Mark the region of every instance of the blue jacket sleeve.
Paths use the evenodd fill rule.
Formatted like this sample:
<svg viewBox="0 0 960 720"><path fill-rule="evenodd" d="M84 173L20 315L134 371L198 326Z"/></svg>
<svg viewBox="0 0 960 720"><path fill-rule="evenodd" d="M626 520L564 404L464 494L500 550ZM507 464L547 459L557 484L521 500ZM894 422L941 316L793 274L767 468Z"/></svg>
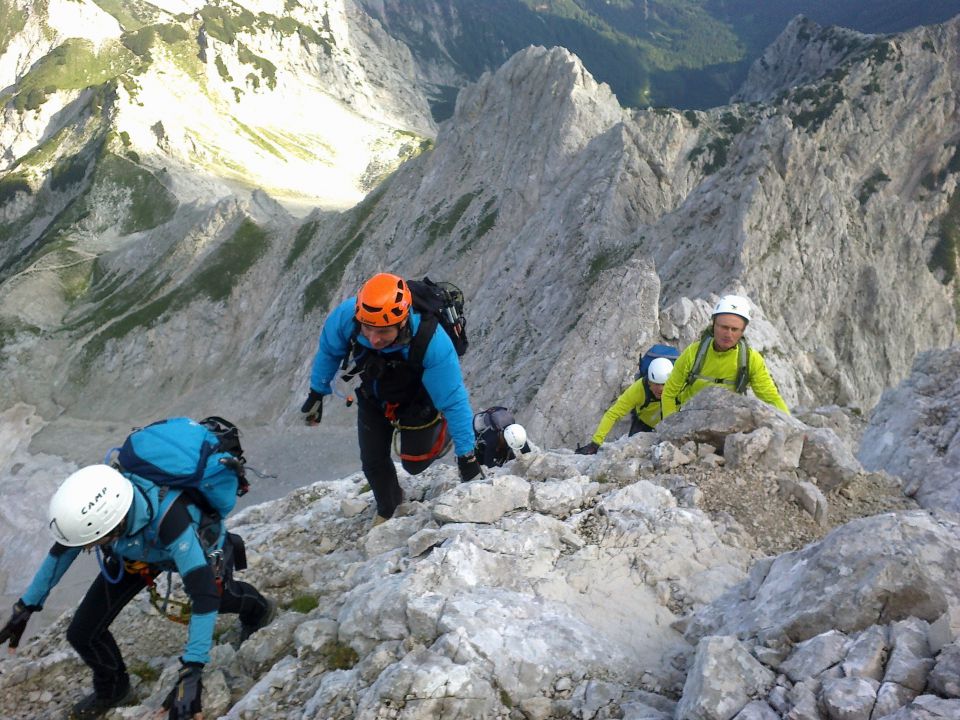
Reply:
<svg viewBox="0 0 960 720"><path fill-rule="evenodd" d="M310 382L310 387L320 393L325 395L333 393L331 383L334 379L341 363L349 351L350 339L354 328L355 298L349 298L334 309L325 322L320 335L317 352L313 363Z"/></svg>
<svg viewBox="0 0 960 720"><path fill-rule="evenodd" d="M465 455L474 451L473 412L470 403L468 393L463 381L459 360L452 342L446 332L438 326L424 354L422 382L436 408L442 412L448 423L449 430L453 438L456 455Z"/></svg>
<svg viewBox="0 0 960 720"><path fill-rule="evenodd" d="M198 538L195 524L190 524L175 540L166 547L183 581L185 590L191 600L192 608L188 630L187 644L181 657L184 662L193 662L205 664L209 661L209 652L213 642L213 634L218 613L220 600L214 576Z"/></svg>
<svg viewBox="0 0 960 720"><path fill-rule="evenodd" d="M26 605L42 607L50 592L57 584L79 554L83 548L75 547L67 548L61 553L57 555L52 552L48 554L34 576L28 588L21 598Z"/></svg>

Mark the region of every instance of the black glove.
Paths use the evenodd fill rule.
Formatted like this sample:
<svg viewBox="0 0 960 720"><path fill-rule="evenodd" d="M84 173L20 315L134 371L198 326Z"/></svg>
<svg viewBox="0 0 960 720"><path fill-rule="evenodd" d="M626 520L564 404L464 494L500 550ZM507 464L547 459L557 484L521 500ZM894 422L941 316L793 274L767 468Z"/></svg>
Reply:
<svg viewBox="0 0 960 720"><path fill-rule="evenodd" d="M457 463L462 482L467 482L474 479L482 474L482 469L474 454L470 454L457 457Z"/></svg>
<svg viewBox="0 0 960 720"><path fill-rule="evenodd" d="M11 617L0 631L0 646L4 642L9 641L9 652L13 653L18 646L31 614L40 609L38 606L29 605L25 605L21 599L13 605Z"/></svg>
<svg viewBox="0 0 960 720"><path fill-rule="evenodd" d="M324 395L311 388L308 397L301 407L300 412L304 414L304 420L308 426L318 425L321 421Z"/></svg>
<svg viewBox="0 0 960 720"><path fill-rule="evenodd" d="M599 449L599 445L592 441L587 444L583 446L578 445L575 451L576 454L587 455L591 455L596 454Z"/></svg>
<svg viewBox="0 0 960 720"><path fill-rule="evenodd" d="M201 712L202 678L203 665L199 663L185 663L181 661L183 665L179 673L177 682L174 687L163 702L163 708L169 711L168 720L189 720Z"/></svg>

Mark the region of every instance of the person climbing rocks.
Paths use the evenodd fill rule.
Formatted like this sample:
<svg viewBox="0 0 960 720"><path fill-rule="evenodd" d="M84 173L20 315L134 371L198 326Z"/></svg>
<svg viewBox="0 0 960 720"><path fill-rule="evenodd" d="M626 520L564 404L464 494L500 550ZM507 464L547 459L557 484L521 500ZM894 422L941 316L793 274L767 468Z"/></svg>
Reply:
<svg viewBox="0 0 960 720"><path fill-rule="evenodd" d="M467 482L483 473L474 453L473 413L462 375L458 356L449 334L439 328L435 318L417 311L408 281L392 273L377 273L364 283L356 297L346 299L331 312L323 325L313 363L308 396L300 410L308 426L321 423L324 399L333 393L332 383L341 369L350 377L360 375L360 385L356 394L358 437L362 469L374 495L376 505L375 526L391 518L404 497L390 453L395 430L398 434L400 459L404 469L413 475L423 471L454 446L461 481Z"/></svg>
<svg viewBox="0 0 960 720"><path fill-rule="evenodd" d="M767 369L765 362L760 352L748 346L744 334L751 318L749 299L738 295L724 295L713 308L710 326L702 334L700 339L686 347L681 354L664 388L661 400L663 418L667 417L679 409L695 395L706 387L719 386L741 394L749 387L759 399L788 414L788 409Z"/></svg>
<svg viewBox="0 0 960 720"><path fill-rule="evenodd" d="M111 708L135 702L129 675L119 648L109 628L121 610L162 572L176 570L191 601L186 644L180 657L181 668L175 686L164 702L170 720L184 720L201 713L202 671L209 659L217 613L237 613L241 621L240 642L272 621L277 606L251 585L233 578L234 567L245 566L244 546L239 536L227 532L222 520L205 516L185 492L161 486L110 466L101 464L84 467L67 477L52 497L49 506L49 527L55 542L0 632L0 644L7 642L12 653L17 648L32 613L42 610L45 600L81 552L96 551L101 568L80 603L66 631L67 640L93 672L93 692L77 702L67 716L74 720L99 718Z"/></svg>
<svg viewBox="0 0 960 720"><path fill-rule="evenodd" d="M579 454L595 454L598 450L615 424L629 412L633 414L628 435L631 436L639 432L650 432L661 421L661 398L665 384L673 371L673 364L668 358L655 358L649 364L646 375L637 380L623 392L603 415L590 442L583 446L578 446L575 452Z"/></svg>

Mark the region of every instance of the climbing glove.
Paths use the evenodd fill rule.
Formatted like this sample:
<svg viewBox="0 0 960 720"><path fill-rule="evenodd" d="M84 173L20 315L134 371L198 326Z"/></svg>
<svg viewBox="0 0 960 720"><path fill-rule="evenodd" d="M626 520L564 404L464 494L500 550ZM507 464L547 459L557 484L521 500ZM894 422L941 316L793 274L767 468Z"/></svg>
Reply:
<svg viewBox="0 0 960 720"><path fill-rule="evenodd" d="M0 646L4 642L9 642L9 652L13 653L18 646L31 614L41 608L30 605L25 605L21 599L13 605L11 617L0 631Z"/></svg>
<svg viewBox="0 0 960 720"><path fill-rule="evenodd" d="M474 479L482 474L481 467L474 454L470 454L457 457L457 464L462 482L467 482Z"/></svg>
<svg viewBox="0 0 960 720"><path fill-rule="evenodd" d="M202 671L204 666L200 663L186 662L181 661L182 665L176 684L163 702L163 708L169 711L168 720L189 720L202 711L201 700L203 686L202 681Z"/></svg>
<svg viewBox="0 0 960 720"><path fill-rule="evenodd" d="M303 414L305 423L311 426L317 425L321 422L323 406L323 395L312 388L311 387L308 397L302 406L300 410Z"/></svg>
<svg viewBox="0 0 960 720"><path fill-rule="evenodd" d="M596 454L600 446L592 441L587 444L583 446L578 445L575 451L576 454L587 455L591 455Z"/></svg>

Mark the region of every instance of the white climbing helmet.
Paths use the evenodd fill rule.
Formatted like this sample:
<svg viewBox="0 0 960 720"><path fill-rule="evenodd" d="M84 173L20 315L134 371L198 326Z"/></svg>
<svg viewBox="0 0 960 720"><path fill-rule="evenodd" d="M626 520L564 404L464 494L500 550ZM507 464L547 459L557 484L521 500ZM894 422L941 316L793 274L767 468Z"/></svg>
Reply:
<svg viewBox="0 0 960 720"><path fill-rule="evenodd" d="M665 384L673 368L673 363L667 358L654 358L648 367L647 378L650 383L661 384Z"/></svg>
<svg viewBox="0 0 960 720"><path fill-rule="evenodd" d="M527 441L527 436L524 426L514 423L509 425L504 429L503 434L504 439L507 444L513 451L518 452L524 447Z"/></svg>
<svg viewBox="0 0 960 720"><path fill-rule="evenodd" d="M726 295L720 298L713 311L712 316L723 314L732 314L740 316L748 323L750 322L750 305L749 300L745 297L737 295Z"/></svg>
<svg viewBox="0 0 960 720"><path fill-rule="evenodd" d="M98 464L83 468L68 476L51 498L48 513L50 530L58 543L71 547L86 546L110 534L125 517L132 503L134 491L132 483L116 470L106 465Z"/></svg>

